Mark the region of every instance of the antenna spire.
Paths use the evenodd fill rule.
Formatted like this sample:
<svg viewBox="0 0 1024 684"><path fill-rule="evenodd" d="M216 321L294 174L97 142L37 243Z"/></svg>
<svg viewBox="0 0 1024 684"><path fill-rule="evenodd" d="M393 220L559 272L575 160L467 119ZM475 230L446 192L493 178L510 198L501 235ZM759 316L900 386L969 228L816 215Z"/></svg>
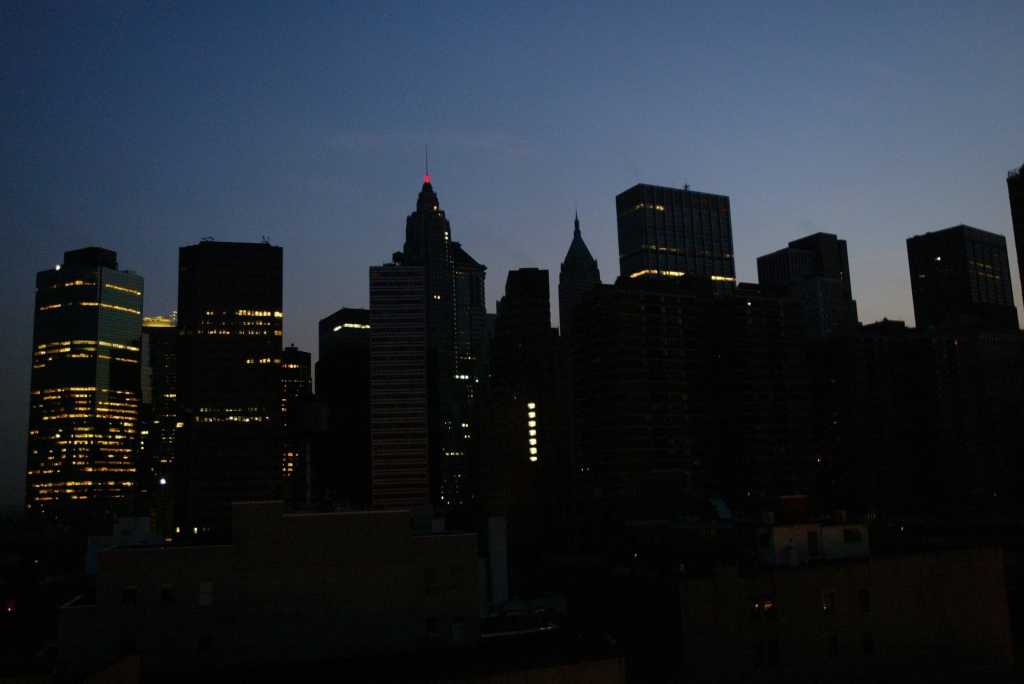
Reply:
<svg viewBox="0 0 1024 684"><path fill-rule="evenodd" d="M430 184L431 180L429 169L429 146L425 144L424 149L424 184Z"/></svg>

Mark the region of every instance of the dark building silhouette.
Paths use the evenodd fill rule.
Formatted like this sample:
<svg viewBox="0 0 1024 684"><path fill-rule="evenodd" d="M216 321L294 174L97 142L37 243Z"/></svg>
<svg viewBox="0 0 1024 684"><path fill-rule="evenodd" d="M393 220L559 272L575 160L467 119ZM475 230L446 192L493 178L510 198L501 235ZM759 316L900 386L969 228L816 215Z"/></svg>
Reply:
<svg viewBox="0 0 1024 684"><path fill-rule="evenodd" d="M292 433L298 432L301 427L302 402L308 400L312 393L312 365L310 353L299 349L293 344L282 350L281 365L281 411L282 427L285 437L282 447L281 476L286 481L293 477L299 460L303 457L302 451L303 440L295 439Z"/></svg>
<svg viewBox="0 0 1024 684"><path fill-rule="evenodd" d="M1021 287L1024 293L1024 164L1020 168L1010 171L1007 177L1007 185L1009 197L1014 240L1016 248Z"/></svg>
<svg viewBox="0 0 1024 684"><path fill-rule="evenodd" d="M958 226L909 238L907 244L916 325L920 328L1004 330L1016 330L1018 326L1016 309L1013 302L1010 272L1005 237L965 225Z"/></svg>
<svg viewBox="0 0 1024 684"><path fill-rule="evenodd" d="M924 515L961 519L978 514L1019 514L1022 481L1014 434L1024 415L1020 398L1024 392L1024 345L1018 333L961 330L939 331L908 328L900 321L882 321L810 346L813 372L814 419L819 491L825 506L891 516Z"/></svg>
<svg viewBox="0 0 1024 684"><path fill-rule="evenodd" d="M144 408L149 414L143 440L147 452L146 458L156 478L170 476L173 465L177 415L177 365L176 361L177 335L176 321L172 318L163 316L143 317L142 334L142 400Z"/></svg>
<svg viewBox="0 0 1024 684"><path fill-rule="evenodd" d="M571 333L573 309L581 296L601 282L598 264L587 247L582 237L578 214L574 217L574 229L572 241L560 268L558 289L560 329L562 338L567 338Z"/></svg>
<svg viewBox="0 0 1024 684"><path fill-rule="evenodd" d="M231 502L273 499L281 490L281 456L282 248L267 244L205 241L179 249L178 341L178 392L180 432L176 441L176 479L172 483L178 491L177 517L183 534L207 532L220 537L229 531Z"/></svg>
<svg viewBox="0 0 1024 684"><path fill-rule="evenodd" d="M370 313L368 309L343 308L319 322L319 354L316 366L316 394L318 401L326 405L328 413L328 430L316 444L314 451L313 481L318 490L317 498L365 509L370 505Z"/></svg>
<svg viewBox="0 0 1024 684"><path fill-rule="evenodd" d="M724 293L708 278L619 278L614 285L601 285L580 301L572 347L576 434L574 449L576 486L582 497L614 517L669 516L683 491L718 491L740 506L751 497L806 491L809 486L809 388L798 302L745 284Z"/></svg>
<svg viewBox="0 0 1024 684"><path fill-rule="evenodd" d="M758 258L758 278L761 285L780 288L799 300L804 313L805 329L809 336L819 337L854 329L858 323L856 303L853 298L846 241L827 233L817 233L788 243L788 247Z"/></svg>
<svg viewBox="0 0 1024 684"><path fill-rule="evenodd" d="M633 278L652 275L676 277L686 274L709 277L717 283L733 283L735 278L730 202L727 196L690 191L688 187L681 189L638 184L618 195L616 201L621 276Z"/></svg>
<svg viewBox="0 0 1024 684"><path fill-rule="evenodd" d="M523 268L508 271L504 296L497 303L493 357L493 382L525 393L550 382L554 355L554 340L551 329L549 275L548 270L535 268Z"/></svg>
<svg viewBox="0 0 1024 684"><path fill-rule="evenodd" d="M479 445L479 406L481 383L485 382L486 362L485 356L486 316L485 286L486 268L466 252L458 242L452 242L452 250L454 279L453 288L455 307L454 339L456 402L456 442L460 444L458 450L463 456L463 464L452 472L444 481L444 496L449 506L465 507L476 493L472 475L475 470L475 463L481 456Z"/></svg>
<svg viewBox="0 0 1024 684"><path fill-rule="evenodd" d="M142 367L142 384L139 435L138 473L139 505L148 508L157 528L164 534L172 530L172 493L168 483L173 477L177 415L177 331L175 317L147 316L143 318L141 351ZM140 506L136 506L136 512L141 513Z"/></svg>
<svg viewBox="0 0 1024 684"><path fill-rule="evenodd" d="M80 681L128 650L148 678L191 672L202 677L229 667L258 669L260 674L284 664L312 669L355 656L373 656L387 660L406 658L416 651L432 651L473 644L481 634L476 534L416 534L405 511L363 511L289 515L281 501L234 503L232 543L161 546L136 545L108 550L100 556L94 604L70 606L61 616L60 659L71 679Z"/></svg>
<svg viewBox="0 0 1024 684"><path fill-rule="evenodd" d="M135 273L119 270L115 251L91 247L64 253L64 263L37 273L35 303L25 507L28 514L43 516L82 528L124 509L132 497L136 487L141 381L140 373L143 278Z"/></svg>
<svg viewBox="0 0 1024 684"><path fill-rule="evenodd" d="M370 268L370 428L371 450L371 505L376 508L406 508L427 510L437 489L436 460L431 459L431 408L428 387L428 326L427 302L424 296L425 272L422 266L407 266L394 263Z"/></svg>
<svg viewBox="0 0 1024 684"><path fill-rule="evenodd" d="M550 539L558 520L557 513L566 502L568 486L566 415L560 394L560 375L557 331L551 328L549 273L544 269L522 268L508 272L504 296L498 301L492 352L492 369L489 420L487 424L487 461L483 468L483 499L486 512L503 520L513 595L522 595L539 569L536 559Z"/></svg>

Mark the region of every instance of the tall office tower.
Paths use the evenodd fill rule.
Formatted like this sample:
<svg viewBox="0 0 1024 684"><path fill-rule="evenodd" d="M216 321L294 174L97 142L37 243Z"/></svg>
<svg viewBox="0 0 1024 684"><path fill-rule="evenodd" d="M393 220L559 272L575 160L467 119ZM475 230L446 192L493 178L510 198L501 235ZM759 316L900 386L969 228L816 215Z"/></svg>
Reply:
<svg viewBox="0 0 1024 684"><path fill-rule="evenodd" d="M734 283L735 277L730 202L727 196L690 191L688 186L680 189L639 184L616 196L620 261L620 275L635 278L650 275L677 277L686 274L708 277L719 283Z"/></svg>
<svg viewBox="0 0 1024 684"><path fill-rule="evenodd" d="M283 315L282 310L282 248L263 243L217 242L210 240L179 249L178 340L178 390L180 431L176 443L176 478L172 483L178 494L177 513L183 533L207 533L221 537L229 531L231 502L281 497L281 368Z"/></svg>
<svg viewBox="0 0 1024 684"><path fill-rule="evenodd" d="M454 276L453 289L455 308L454 351L455 355L456 413L455 442L460 445L454 450L462 455L462 464L450 460L442 486L446 504L456 507L468 505L475 492L474 465L480 457L478 404L482 381L486 382L485 349L486 307L485 292L486 267L478 262L463 249L460 243L452 242Z"/></svg>
<svg viewBox="0 0 1024 684"><path fill-rule="evenodd" d="M423 295L426 278L424 267L394 263L370 268L370 391L371 479L371 503L374 508L408 508L425 511L434 500L437 489L437 461L431 459L431 409L428 388L428 320L427 303Z"/></svg>
<svg viewBox="0 0 1024 684"><path fill-rule="evenodd" d="M846 242L829 233L817 233L788 243L788 247L757 258L758 276L761 285L780 288L801 301L806 332L812 337L823 337L838 332L847 332L855 329L858 323L856 303L853 298Z"/></svg>
<svg viewBox="0 0 1024 684"><path fill-rule="evenodd" d="M687 490L717 492L740 504L762 494L788 494L801 491L807 456L808 390L802 355L799 308L792 298L771 296L745 284L728 293L717 292L713 282L700 278L619 278L615 285L601 285L580 300L572 343L577 444L575 475L584 506L604 506L617 516L670 516L677 514L678 496Z"/></svg>
<svg viewBox="0 0 1024 684"><path fill-rule="evenodd" d="M91 247L64 253L64 263L37 274L33 339L33 356L26 484L26 512L83 527L106 519L126 506L135 488L140 398L140 365L143 277L118 268L115 251Z"/></svg>
<svg viewBox="0 0 1024 684"><path fill-rule="evenodd" d="M907 244L915 317L918 328L1000 330L1014 330L1018 328L1017 313L1013 302L1010 272L1005 237L965 225L958 226L909 238Z"/></svg>
<svg viewBox="0 0 1024 684"><path fill-rule="evenodd" d="M312 394L311 363L311 353L298 349L293 343L282 351L281 362L281 412L282 426L285 437L283 443L281 465L281 473L283 480L291 479L301 454L302 441L294 438L292 434L301 429L299 413L301 409L299 403Z"/></svg>
<svg viewBox="0 0 1024 684"><path fill-rule="evenodd" d="M1007 185L1011 210L1011 216L1019 270L1022 294L1024 291L1024 165L1009 172L1007 178Z"/></svg>
<svg viewBox="0 0 1024 684"><path fill-rule="evenodd" d="M461 247L452 243L450 226L427 174L418 197L416 210L408 216L402 264L423 269L424 287L422 292L427 319L427 337L431 472L437 475L431 480L432 504L442 509L457 508L466 503L467 490L465 486L473 428L467 402L473 391L467 384L475 382L471 358L479 356L475 349L484 305L483 286L484 267L473 260ZM468 294L470 300L461 304L457 298L460 290Z"/></svg>
<svg viewBox="0 0 1024 684"><path fill-rule="evenodd" d="M177 416L176 379L176 360L177 330L174 318L165 316L147 316L143 318L141 348L142 376L141 403L139 429L140 439L137 469L140 493L154 504L161 522L168 523L170 498L166 483L172 474Z"/></svg>
<svg viewBox="0 0 1024 684"><path fill-rule="evenodd" d="M571 334L572 313L576 303L582 295L600 283L600 274L597 261L591 254L581 235L578 212L574 219L574 233L569 248L561 265L558 286L560 329L562 337L566 338Z"/></svg>
<svg viewBox="0 0 1024 684"><path fill-rule="evenodd" d="M328 430L318 438L314 447L313 484L318 499L366 509L370 504L370 314L368 309L343 308L319 321L319 353L316 365L316 396L328 409Z"/></svg>
<svg viewBox="0 0 1024 684"><path fill-rule="evenodd" d="M505 285L505 296L498 300L493 355L493 399L496 409L494 429L498 438L488 453L499 469L499 483L510 504L525 498L536 498L540 493L528 490L539 482L536 473L561 452L560 418L562 418L557 395L558 381L557 333L551 328L551 301L547 270L539 268L520 268L509 272Z"/></svg>

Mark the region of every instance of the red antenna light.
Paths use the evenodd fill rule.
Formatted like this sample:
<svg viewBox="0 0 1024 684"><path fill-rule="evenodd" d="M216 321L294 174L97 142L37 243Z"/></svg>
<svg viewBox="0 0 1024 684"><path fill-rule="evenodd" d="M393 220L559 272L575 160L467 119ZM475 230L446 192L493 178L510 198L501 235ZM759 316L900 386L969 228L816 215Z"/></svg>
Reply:
<svg viewBox="0 0 1024 684"><path fill-rule="evenodd" d="M431 177L428 173L423 176L423 180L424 184L429 184L431 181Z"/></svg>

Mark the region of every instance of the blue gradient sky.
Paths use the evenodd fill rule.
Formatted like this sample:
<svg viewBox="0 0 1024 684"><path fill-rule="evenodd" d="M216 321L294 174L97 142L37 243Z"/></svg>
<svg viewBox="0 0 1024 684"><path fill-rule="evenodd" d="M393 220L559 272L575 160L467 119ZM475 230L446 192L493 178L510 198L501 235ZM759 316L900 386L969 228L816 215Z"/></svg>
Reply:
<svg viewBox="0 0 1024 684"><path fill-rule="evenodd" d="M613 196L639 180L731 195L738 276L753 281L756 257L814 230L834 231L849 242L853 286L863 320L913 319L904 243L907 236L966 222L1010 237L1004 173L1024 160L1024 2L965 2L550 4L418 3L240 3L211 10L206 3L6 2L0 8L0 228L10 250L3 254L0 383L0 503L20 502L23 488L34 273L61 261L62 251L95 243L118 251L121 265L145 275L147 314L175 308L177 247L205 237L258 241L264 234L285 249L285 340L313 350L316 320L340 307L367 305L367 266L385 261L402 244L405 216L415 206L425 142L431 146L431 171L456 239L489 268L488 298L492 309L510 267L541 266L555 273L569 241L574 206L606 282L618 275Z"/></svg>

